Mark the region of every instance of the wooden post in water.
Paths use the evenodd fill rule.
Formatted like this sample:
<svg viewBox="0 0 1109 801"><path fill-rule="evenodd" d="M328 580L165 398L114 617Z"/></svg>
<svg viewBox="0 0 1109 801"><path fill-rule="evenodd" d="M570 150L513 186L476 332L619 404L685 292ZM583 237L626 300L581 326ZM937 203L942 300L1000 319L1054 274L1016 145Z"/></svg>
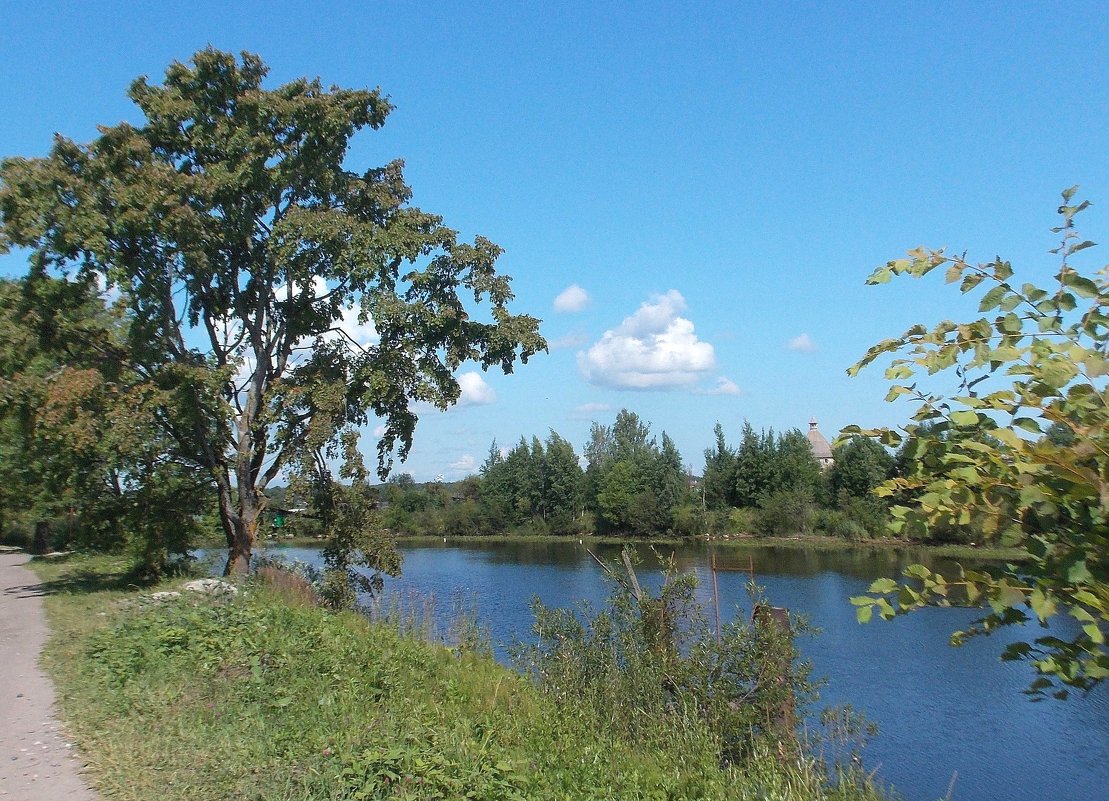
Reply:
<svg viewBox="0 0 1109 801"><path fill-rule="evenodd" d="M762 649L763 660L759 667L761 684L765 693L779 693L782 699L776 706L767 708L767 733L776 733L782 754L794 752L796 744L796 722L795 699L791 682L792 664L792 631L788 609L760 604L753 609L752 620L755 627L755 636L768 648Z"/></svg>
<svg viewBox="0 0 1109 801"><path fill-rule="evenodd" d="M711 565L714 599L716 631L716 638L718 644L721 638L720 600L719 595L717 577L716 556L714 550L711 555Z"/></svg>

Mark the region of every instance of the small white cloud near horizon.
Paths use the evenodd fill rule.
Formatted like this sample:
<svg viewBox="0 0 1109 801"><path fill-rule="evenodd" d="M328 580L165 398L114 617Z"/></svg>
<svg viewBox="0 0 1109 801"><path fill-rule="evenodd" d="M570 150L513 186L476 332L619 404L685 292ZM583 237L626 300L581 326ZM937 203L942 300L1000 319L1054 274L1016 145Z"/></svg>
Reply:
<svg viewBox="0 0 1109 801"><path fill-rule="evenodd" d="M561 313L576 313L581 311L587 307L590 302L590 298L587 292L580 286L574 283L557 295L553 304L555 311Z"/></svg>
<svg viewBox="0 0 1109 801"><path fill-rule="evenodd" d="M816 346L812 339L808 333L801 333L801 334L789 340L785 345L788 350L807 353L816 351Z"/></svg>
<svg viewBox="0 0 1109 801"><path fill-rule="evenodd" d="M741 388L732 380L724 376L720 376L716 378L716 383L712 388L700 390L698 394L713 396L738 396L742 394Z"/></svg>
<svg viewBox="0 0 1109 801"><path fill-rule="evenodd" d="M679 315L688 305L681 293L673 289L643 302L636 312L624 319L618 327L608 330L587 350L578 354L579 369L585 378L595 385L618 389L653 390L667 390L691 386L715 367L714 346L697 338L692 321Z"/></svg>
<svg viewBox="0 0 1109 801"><path fill-rule="evenodd" d="M477 468L477 462L474 456L467 454L461 457L457 460L448 465L448 470L453 472L470 474Z"/></svg>
<svg viewBox="0 0 1109 801"><path fill-rule="evenodd" d="M460 374L457 379L461 389L461 394L456 405L460 407L464 406L487 405L494 403L497 399L496 393L486 382L480 372L472 371Z"/></svg>
<svg viewBox="0 0 1109 801"><path fill-rule="evenodd" d="M572 410L571 417L575 419L592 419L593 416L599 413L612 411L612 407L608 403L594 402L589 402L577 406Z"/></svg>

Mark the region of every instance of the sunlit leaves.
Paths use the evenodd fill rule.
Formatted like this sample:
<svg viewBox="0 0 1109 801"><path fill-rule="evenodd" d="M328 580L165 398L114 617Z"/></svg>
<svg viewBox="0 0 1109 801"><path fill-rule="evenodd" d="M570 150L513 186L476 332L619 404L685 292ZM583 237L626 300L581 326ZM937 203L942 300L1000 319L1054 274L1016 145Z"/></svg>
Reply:
<svg viewBox="0 0 1109 801"><path fill-rule="evenodd" d="M195 445L188 457L198 471L218 478L222 522L238 569L245 569L259 518L261 490L284 470L306 466L326 473L342 435L358 430L374 415L385 422L379 445L379 473L387 473L395 450L406 456L417 420L411 404L420 400L445 409L461 395L455 373L465 361L506 372L545 348L535 317L509 313L510 281L494 269L501 248L481 236L466 244L437 216L408 205L412 196L399 161L355 173L346 162L352 137L363 128L381 128L392 107L381 91L326 88L317 80L299 79L270 90L263 85L268 70L260 58L208 49L168 68L162 85L136 80L128 93L144 115L143 124L102 127L96 140L83 146L57 136L48 158L0 161L0 244L29 248L33 270L98 277L117 290L129 314L128 359L158 383L175 385L189 414L184 421L165 415L168 436L187 430Z"/></svg>
<svg viewBox="0 0 1109 801"><path fill-rule="evenodd" d="M984 539L1025 548L1029 560L997 571L964 571L949 580L921 566L909 567L900 583L880 579L867 594L852 599L859 621L869 621L876 610L883 619L931 604L967 603L989 612L952 642L1032 618L1045 625L1062 613L1074 619L1082 628L1070 641L1050 635L1008 647L1002 658L1028 661L1040 675L1028 691L1035 696L1067 694L1057 684L1086 689L1109 676L1106 634L1109 630L1109 485L1109 288L1106 270L1083 275L1066 260L1094 245L1076 235L1072 220L1089 202L1071 203L1077 188L1064 191L1060 246L1051 251L1063 258L1052 288L1012 282L1013 267L999 258L981 265L925 248L909 252L909 258L889 262L872 275L869 283L881 283L899 274L920 277L939 264L947 264L946 279L965 293L983 291L978 311L997 315L964 323L944 321L930 328L918 325L871 348L848 374L887 356L886 377L894 382L886 400L911 399L920 404L904 434L913 445L908 471L875 490L879 495L901 500L892 510L893 532L913 539L941 526L974 525ZM953 372L959 390L929 393L920 377ZM885 443L900 441L893 431L851 429Z"/></svg>

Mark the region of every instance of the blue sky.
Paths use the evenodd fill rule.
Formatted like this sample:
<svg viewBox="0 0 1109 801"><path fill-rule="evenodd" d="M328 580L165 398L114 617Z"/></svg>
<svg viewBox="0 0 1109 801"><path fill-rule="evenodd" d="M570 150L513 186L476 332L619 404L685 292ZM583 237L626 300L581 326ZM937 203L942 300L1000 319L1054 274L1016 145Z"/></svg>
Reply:
<svg viewBox="0 0 1109 801"><path fill-rule="evenodd" d="M514 277L515 309L539 316L552 349L509 376L468 377L463 406L423 415L407 470L421 480L441 474L454 479L477 467L494 438L503 445L553 428L581 449L592 420L607 423L625 406L672 435L692 468L699 471L717 420L734 441L746 417L757 428L803 427L815 415L829 438L846 424L896 425L911 411L882 401L887 385L877 370L849 380L844 370L873 343L910 326L974 312L941 278L869 288L862 283L874 267L916 245L948 246L983 261L1002 254L1026 280L1048 281L1056 266L1051 233L1060 189L1075 183L1095 205L1078 220L1085 236L1104 241L1109 222L1109 15L1103 3L699 3L234 3L171 4L0 2L0 156L45 154L55 130L81 142L95 137L95 125L139 119L123 92L136 75L159 79L167 65L205 46L256 52L270 65L273 85L305 74L348 87L381 86L397 107L384 129L356 139L349 164L362 168L404 157L416 204L441 215L466 238L482 233L506 249L500 268ZM0 274L18 275L25 264L16 253L0 259ZM1083 253L1087 269L1109 260L1100 247Z"/></svg>

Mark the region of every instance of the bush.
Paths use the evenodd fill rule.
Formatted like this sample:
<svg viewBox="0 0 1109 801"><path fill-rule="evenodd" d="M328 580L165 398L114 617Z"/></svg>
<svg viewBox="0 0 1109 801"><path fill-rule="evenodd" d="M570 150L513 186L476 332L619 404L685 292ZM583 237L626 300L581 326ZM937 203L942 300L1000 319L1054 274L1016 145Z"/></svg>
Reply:
<svg viewBox="0 0 1109 801"><path fill-rule="evenodd" d="M816 509L811 491L807 489L793 489L776 492L760 501L757 517L757 533L768 536L786 536L809 533L812 529L816 518Z"/></svg>
<svg viewBox="0 0 1109 801"><path fill-rule="evenodd" d="M750 508L737 508L731 510L727 518L727 533L735 535L751 535L757 532L759 524L759 518L757 510Z"/></svg>
<svg viewBox="0 0 1109 801"><path fill-rule="evenodd" d="M697 506L688 503L677 507L673 513L672 531L677 536L690 538L703 536L707 528L707 513Z"/></svg>
<svg viewBox="0 0 1109 801"><path fill-rule="evenodd" d="M816 698L815 689L808 681L809 665L800 661L790 633L768 615L755 614L751 624L740 614L716 635L703 609L693 600L698 580L691 574L679 575L671 559L658 598L640 592L633 572L625 581L614 567L608 571L616 586L605 608L598 613L549 608L534 600L536 645L517 649L514 660L559 706L573 710L589 709L616 735L628 742L644 742L660 747L678 740L713 751L716 762L738 763L768 737L781 753L795 753L797 710ZM753 607L760 608L761 600L753 589Z"/></svg>
<svg viewBox="0 0 1109 801"><path fill-rule="evenodd" d="M861 497L841 497L840 508L849 519L863 529L865 533L871 537L877 538L888 536L890 516L888 509L881 499L873 496Z"/></svg>
<svg viewBox="0 0 1109 801"><path fill-rule="evenodd" d="M835 537L850 541L854 541L866 538L868 532L864 527L845 512L837 509L821 509L816 516L816 529L825 536Z"/></svg>

